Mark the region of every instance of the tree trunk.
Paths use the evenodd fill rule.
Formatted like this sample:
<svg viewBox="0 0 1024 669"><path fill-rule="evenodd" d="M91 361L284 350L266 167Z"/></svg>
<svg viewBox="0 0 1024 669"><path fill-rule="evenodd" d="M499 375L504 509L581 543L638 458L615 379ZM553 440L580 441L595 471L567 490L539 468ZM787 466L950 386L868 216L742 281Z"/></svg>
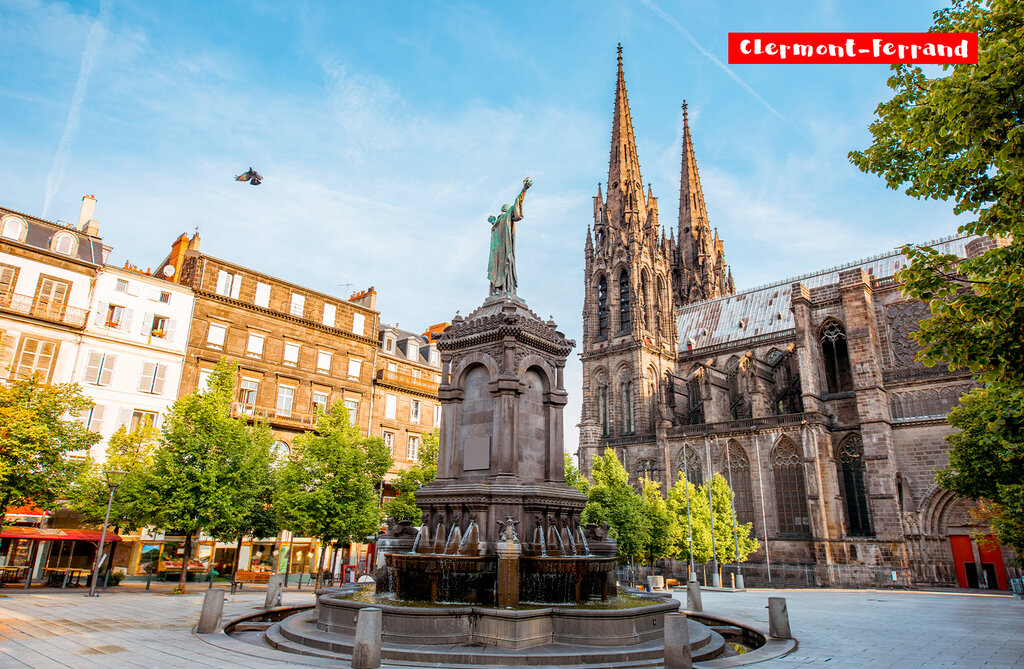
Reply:
<svg viewBox="0 0 1024 669"><path fill-rule="evenodd" d="M191 541L195 530L190 530L187 534L185 539L184 550L178 588L178 589L182 595L186 592L186 584L189 560L191 556Z"/></svg>
<svg viewBox="0 0 1024 669"><path fill-rule="evenodd" d="M320 554L318 562L315 586L313 591L318 591L321 586L324 559L325 555L329 550L329 546L327 542L323 540L320 550Z"/></svg>
<svg viewBox="0 0 1024 669"><path fill-rule="evenodd" d="M239 536L237 540L236 548L236 552L235 563L232 575L232 581L238 581L238 574L240 567L240 559L241 549L243 541L243 537Z"/></svg>

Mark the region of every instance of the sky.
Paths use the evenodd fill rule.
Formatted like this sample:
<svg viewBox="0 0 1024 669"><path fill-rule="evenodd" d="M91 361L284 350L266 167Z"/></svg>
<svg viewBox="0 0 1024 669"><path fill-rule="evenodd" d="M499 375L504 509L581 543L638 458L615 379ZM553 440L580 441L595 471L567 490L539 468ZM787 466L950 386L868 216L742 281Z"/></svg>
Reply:
<svg viewBox="0 0 1024 669"><path fill-rule="evenodd" d="M473 310L487 296L488 217L516 195L525 176L533 179L516 242L520 296L543 318L553 317L568 336L581 342L585 236L599 182L606 186L618 42L621 46L642 174L658 198L663 228L677 228L682 102L686 102L710 222L722 236L738 291L955 232L958 223L948 203L915 201L852 167L846 154L870 145L869 127L876 105L890 97L887 65L727 65L728 32L916 32L928 30L939 0L831 0L790 2L682 0L515 2L173 2L0 0L0 205L51 220L77 221L82 195L95 193L101 237L113 247L110 262L156 268L178 235L199 229L203 252L339 297L375 285L382 321L415 331ZM582 380L577 348L567 366L566 448L576 449ZM251 166L265 177L258 188L232 180Z"/></svg>

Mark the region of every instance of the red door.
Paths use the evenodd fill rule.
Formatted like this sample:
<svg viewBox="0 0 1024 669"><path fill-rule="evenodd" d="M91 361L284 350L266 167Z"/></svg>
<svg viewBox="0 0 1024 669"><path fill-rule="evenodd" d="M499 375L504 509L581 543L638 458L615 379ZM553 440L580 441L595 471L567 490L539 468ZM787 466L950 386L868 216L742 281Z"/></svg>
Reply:
<svg viewBox="0 0 1024 669"><path fill-rule="evenodd" d="M967 588L968 584L965 563L974 563L974 556L971 537L964 535L954 535L949 537L951 545L958 583L958 587Z"/></svg>
<svg viewBox="0 0 1024 669"><path fill-rule="evenodd" d="M1007 577L1000 547L994 536L986 536L984 541L978 544L979 553L983 567L987 565L994 565L994 569L997 583L989 583L989 588L997 588L1001 590L1008 589Z"/></svg>

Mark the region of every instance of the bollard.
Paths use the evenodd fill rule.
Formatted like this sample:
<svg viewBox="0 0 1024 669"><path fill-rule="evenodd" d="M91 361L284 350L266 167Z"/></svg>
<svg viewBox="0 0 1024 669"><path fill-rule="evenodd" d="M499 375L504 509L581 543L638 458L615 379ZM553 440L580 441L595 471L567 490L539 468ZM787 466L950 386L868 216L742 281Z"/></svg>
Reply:
<svg viewBox="0 0 1024 669"><path fill-rule="evenodd" d="M209 590L205 594L197 632L201 634L214 634L221 632L221 622L223 613L224 599L224 591L219 590Z"/></svg>
<svg viewBox="0 0 1024 669"><path fill-rule="evenodd" d="M720 576L717 570L715 570L712 575L712 587L718 588L721 587L721 583Z"/></svg>
<svg viewBox="0 0 1024 669"><path fill-rule="evenodd" d="M375 669L381 666L382 619L382 609L374 607L366 607L358 611L351 665L355 669Z"/></svg>
<svg viewBox="0 0 1024 669"><path fill-rule="evenodd" d="M734 587L738 590L744 590L744 579L742 574L735 574L735 582Z"/></svg>
<svg viewBox="0 0 1024 669"><path fill-rule="evenodd" d="M147 577L145 589L149 591L151 583L152 577L152 569L151 569L147 571Z"/></svg>
<svg viewBox="0 0 1024 669"><path fill-rule="evenodd" d="M768 603L769 615L769 636L773 638L784 639L788 639L792 638L786 602L785 598L777 597L769 597Z"/></svg>
<svg viewBox="0 0 1024 669"><path fill-rule="evenodd" d="M279 574L273 574L268 578L267 590L264 608L269 609L281 605L282 601L282 587L283 577Z"/></svg>
<svg viewBox="0 0 1024 669"><path fill-rule="evenodd" d="M687 585L687 610L698 612L702 612L702 604L700 587L696 580L691 580Z"/></svg>
<svg viewBox="0 0 1024 669"><path fill-rule="evenodd" d="M687 616L683 613L669 613L665 615L664 640L664 669L692 669L693 665L692 659Z"/></svg>

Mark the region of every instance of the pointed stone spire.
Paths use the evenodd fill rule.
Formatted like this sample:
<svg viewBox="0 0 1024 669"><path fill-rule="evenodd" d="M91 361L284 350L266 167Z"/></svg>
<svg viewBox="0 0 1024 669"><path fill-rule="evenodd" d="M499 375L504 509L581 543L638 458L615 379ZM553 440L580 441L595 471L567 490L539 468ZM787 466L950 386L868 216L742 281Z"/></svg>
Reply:
<svg viewBox="0 0 1024 669"><path fill-rule="evenodd" d="M681 173L679 217L680 244L688 234L697 239L697 229L708 226L707 213L689 127L687 105L685 101L682 106L684 126L681 165Z"/></svg>
<svg viewBox="0 0 1024 669"><path fill-rule="evenodd" d="M586 257L589 258L593 255L593 244L591 232L591 228L588 224L587 230L585 246Z"/></svg>
<svg viewBox="0 0 1024 669"><path fill-rule="evenodd" d="M622 64L622 50L621 42L618 46L618 65L612 131L608 180L608 203L607 208L612 215L625 213L627 211L642 211L640 200L643 196L641 175ZM617 223L619 219L612 222Z"/></svg>

